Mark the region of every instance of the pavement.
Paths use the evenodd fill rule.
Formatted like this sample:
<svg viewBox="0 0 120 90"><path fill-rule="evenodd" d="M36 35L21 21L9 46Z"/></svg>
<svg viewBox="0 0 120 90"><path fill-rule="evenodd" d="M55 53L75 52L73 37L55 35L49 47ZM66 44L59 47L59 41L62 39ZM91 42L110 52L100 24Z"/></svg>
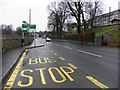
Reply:
<svg viewBox="0 0 120 90"><path fill-rule="evenodd" d="M6 90L9 88L13 89L18 88L22 88L22 90L26 88L118 88L118 61L118 48L101 47L97 46L82 45L77 43L63 42L55 42L57 41L51 42L47 42L43 39L39 38L36 41L31 44L33 46L30 46L31 48L25 50L19 59L19 60L16 67L15 67L13 71L8 78L6 83L4 86L4 90ZM36 47L37 45L37 48L33 48L35 44ZM38 47L41 46L43 47Z"/></svg>
<svg viewBox="0 0 120 90"><path fill-rule="evenodd" d="M2 62L2 64L1 63L0 65L3 65L1 66L2 68L2 70L0 72L2 72L2 75L0 77L0 82L5 79L6 79L6 78L10 72L11 70L16 64L19 58L26 48L29 48L40 47L44 45L37 41L39 39L35 39L32 43L31 45L19 47L11 49L10 49L7 51L2 53L2 59L0 59L1 61L0 62Z"/></svg>

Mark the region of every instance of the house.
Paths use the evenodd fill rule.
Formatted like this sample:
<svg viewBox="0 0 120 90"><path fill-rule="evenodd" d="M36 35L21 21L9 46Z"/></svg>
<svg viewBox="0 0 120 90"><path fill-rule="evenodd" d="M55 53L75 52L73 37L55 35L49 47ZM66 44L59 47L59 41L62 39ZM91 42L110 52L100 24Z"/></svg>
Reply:
<svg viewBox="0 0 120 90"><path fill-rule="evenodd" d="M104 26L118 24L120 24L120 9L118 10L116 10L109 13L103 14L99 16L96 16L93 22L93 26L95 27Z"/></svg>

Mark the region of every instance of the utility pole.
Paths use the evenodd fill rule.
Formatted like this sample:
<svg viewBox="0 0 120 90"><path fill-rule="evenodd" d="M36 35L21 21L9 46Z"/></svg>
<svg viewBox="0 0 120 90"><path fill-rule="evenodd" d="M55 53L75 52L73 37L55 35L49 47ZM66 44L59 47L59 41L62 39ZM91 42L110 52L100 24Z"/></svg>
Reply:
<svg viewBox="0 0 120 90"><path fill-rule="evenodd" d="M29 9L29 24L31 24L31 9Z"/></svg>
<svg viewBox="0 0 120 90"><path fill-rule="evenodd" d="M29 26L31 23L31 9L29 9ZM29 32L29 39L30 37L30 31ZM30 28L28 29L30 30Z"/></svg>
<svg viewBox="0 0 120 90"><path fill-rule="evenodd" d="M29 25L31 25L31 9L29 9ZM35 34L36 30L33 31L34 37L34 47L35 45Z"/></svg>
<svg viewBox="0 0 120 90"><path fill-rule="evenodd" d="M111 11L111 7L109 7L109 24L110 26L110 21Z"/></svg>

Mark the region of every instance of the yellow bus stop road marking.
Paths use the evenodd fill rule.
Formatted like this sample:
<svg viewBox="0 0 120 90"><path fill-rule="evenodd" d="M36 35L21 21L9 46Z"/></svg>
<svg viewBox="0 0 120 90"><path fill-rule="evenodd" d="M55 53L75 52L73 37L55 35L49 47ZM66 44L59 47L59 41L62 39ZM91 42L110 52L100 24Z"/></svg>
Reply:
<svg viewBox="0 0 120 90"><path fill-rule="evenodd" d="M55 55L59 55L57 53L53 53Z"/></svg>
<svg viewBox="0 0 120 90"><path fill-rule="evenodd" d="M78 69L79 68L74 65L70 63L67 64L74 69Z"/></svg>
<svg viewBox="0 0 120 90"><path fill-rule="evenodd" d="M97 80L91 76L86 76L86 78L96 85L100 88L104 89L108 88L108 87Z"/></svg>
<svg viewBox="0 0 120 90"><path fill-rule="evenodd" d="M54 52L52 50L49 52Z"/></svg>
<svg viewBox="0 0 120 90"><path fill-rule="evenodd" d="M10 90L12 87L17 76L21 66L26 55L28 51L28 49L26 49L25 52L24 52L19 60L19 61L12 74L5 85L6 86L2 89L5 90Z"/></svg>
<svg viewBox="0 0 120 90"><path fill-rule="evenodd" d="M62 60L66 60L62 57L58 57Z"/></svg>

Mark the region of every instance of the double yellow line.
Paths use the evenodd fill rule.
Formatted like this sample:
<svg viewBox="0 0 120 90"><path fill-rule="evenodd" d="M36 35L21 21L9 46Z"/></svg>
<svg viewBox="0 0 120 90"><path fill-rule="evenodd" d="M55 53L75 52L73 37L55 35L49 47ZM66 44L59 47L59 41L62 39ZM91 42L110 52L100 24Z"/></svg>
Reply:
<svg viewBox="0 0 120 90"><path fill-rule="evenodd" d="M29 49L26 49L20 58L19 61L12 74L5 85L3 89L4 90L10 90L12 87L17 76L21 66L26 55Z"/></svg>

